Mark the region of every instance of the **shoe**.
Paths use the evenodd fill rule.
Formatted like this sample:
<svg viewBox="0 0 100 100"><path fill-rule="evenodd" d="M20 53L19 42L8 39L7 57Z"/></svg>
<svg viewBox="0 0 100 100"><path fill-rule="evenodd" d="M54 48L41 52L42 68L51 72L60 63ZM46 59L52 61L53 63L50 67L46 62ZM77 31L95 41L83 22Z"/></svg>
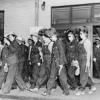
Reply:
<svg viewBox="0 0 100 100"><path fill-rule="evenodd" d="M35 87L35 85L33 84L29 87L32 89L36 88Z"/></svg>
<svg viewBox="0 0 100 100"><path fill-rule="evenodd" d="M70 87L69 89L71 90L75 90L77 88L75 87Z"/></svg>
<svg viewBox="0 0 100 100"><path fill-rule="evenodd" d="M11 92L3 92L3 94L9 94Z"/></svg>
<svg viewBox="0 0 100 100"><path fill-rule="evenodd" d="M11 90L17 89L17 87L12 87Z"/></svg>
<svg viewBox="0 0 100 100"><path fill-rule="evenodd" d="M47 96L51 95L51 92L49 91L44 91L46 92L42 93L43 96Z"/></svg>
<svg viewBox="0 0 100 100"><path fill-rule="evenodd" d="M93 88L92 86L88 93L91 94L96 91L96 87L93 86Z"/></svg>
<svg viewBox="0 0 100 100"><path fill-rule="evenodd" d="M1 90L1 93L4 94L9 94L11 92L9 91L5 91Z"/></svg>
<svg viewBox="0 0 100 100"><path fill-rule="evenodd" d="M75 95L77 96L84 95L86 93L83 91L78 91Z"/></svg>
<svg viewBox="0 0 100 100"><path fill-rule="evenodd" d="M63 92L63 94L68 96L69 94L69 92Z"/></svg>
<svg viewBox="0 0 100 100"><path fill-rule="evenodd" d="M34 88L32 91L36 93L40 90L38 88Z"/></svg>
<svg viewBox="0 0 100 100"><path fill-rule="evenodd" d="M54 88L50 91L55 92L57 90Z"/></svg>

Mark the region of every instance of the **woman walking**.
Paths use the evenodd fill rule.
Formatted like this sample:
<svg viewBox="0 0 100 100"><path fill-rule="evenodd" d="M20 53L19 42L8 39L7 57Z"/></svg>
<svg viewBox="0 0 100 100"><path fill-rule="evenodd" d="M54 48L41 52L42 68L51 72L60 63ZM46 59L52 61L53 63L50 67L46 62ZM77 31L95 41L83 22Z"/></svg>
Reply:
<svg viewBox="0 0 100 100"><path fill-rule="evenodd" d="M91 43L89 39L87 38L88 34L88 30L86 26L82 26L84 27L80 27L80 36L81 40L79 44L79 50L78 48L79 54L79 59L80 73L80 82L81 86L80 90L76 93L76 95L80 95L86 93L84 91L87 85L88 85L89 89L89 94L90 94L96 90L96 86L95 88L94 85L91 79L90 74L91 59L91 55L92 53L91 52L92 48L91 47Z"/></svg>

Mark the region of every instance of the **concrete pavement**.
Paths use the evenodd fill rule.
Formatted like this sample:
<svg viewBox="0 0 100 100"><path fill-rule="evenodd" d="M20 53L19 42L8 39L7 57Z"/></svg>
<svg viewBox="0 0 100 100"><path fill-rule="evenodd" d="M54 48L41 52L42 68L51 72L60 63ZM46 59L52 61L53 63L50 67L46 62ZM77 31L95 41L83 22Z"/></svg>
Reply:
<svg viewBox="0 0 100 100"><path fill-rule="evenodd" d="M95 85L97 89L96 92L92 93L91 95L87 93L88 91L88 89L86 89L86 91L85 95L77 96L74 94L78 91L70 91L70 95L68 96L66 96L62 94L62 90L58 87L57 88L55 91L54 90L50 96L46 96L46 97L41 95L45 89L43 88L42 87L39 91L39 93L35 93L27 91L20 91L19 89L13 90L9 93L11 94L3 95L0 91L0 100L100 100L100 83L97 82Z"/></svg>

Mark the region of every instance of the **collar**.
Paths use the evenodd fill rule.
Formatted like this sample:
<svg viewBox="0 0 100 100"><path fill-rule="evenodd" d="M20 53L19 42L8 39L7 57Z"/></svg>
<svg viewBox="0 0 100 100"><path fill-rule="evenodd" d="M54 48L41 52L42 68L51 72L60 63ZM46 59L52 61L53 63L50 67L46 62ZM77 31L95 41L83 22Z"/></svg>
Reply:
<svg viewBox="0 0 100 100"><path fill-rule="evenodd" d="M100 48L100 45L95 46L98 48Z"/></svg>

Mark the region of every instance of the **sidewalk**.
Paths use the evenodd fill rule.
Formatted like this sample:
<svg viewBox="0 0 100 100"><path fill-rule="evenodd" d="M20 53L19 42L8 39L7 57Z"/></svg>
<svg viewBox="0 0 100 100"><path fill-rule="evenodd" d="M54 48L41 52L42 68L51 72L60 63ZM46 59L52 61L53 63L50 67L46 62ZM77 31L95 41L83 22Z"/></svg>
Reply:
<svg viewBox="0 0 100 100"><path fill-rule="evenodd" d="M58 87L57 88L55 91L54 90L50 96L46 96L46 97L41 95L45 89L43 88L42 87L39 91L39 93L35 93L27 91L21 91L17 89L11 91L10 94L4 95L0 92L0 100L100 100L100 85L99 80L96 80L96 84L95 85L97 89L96 92L95 92L92 94L91 95L87 93L84 95L79 96L75 96L75 92L77 91L70 91L70 95L68 96L66 96L62 94L62 90ZM86 89L86 93L88 90L89 89Z"/></svg>

